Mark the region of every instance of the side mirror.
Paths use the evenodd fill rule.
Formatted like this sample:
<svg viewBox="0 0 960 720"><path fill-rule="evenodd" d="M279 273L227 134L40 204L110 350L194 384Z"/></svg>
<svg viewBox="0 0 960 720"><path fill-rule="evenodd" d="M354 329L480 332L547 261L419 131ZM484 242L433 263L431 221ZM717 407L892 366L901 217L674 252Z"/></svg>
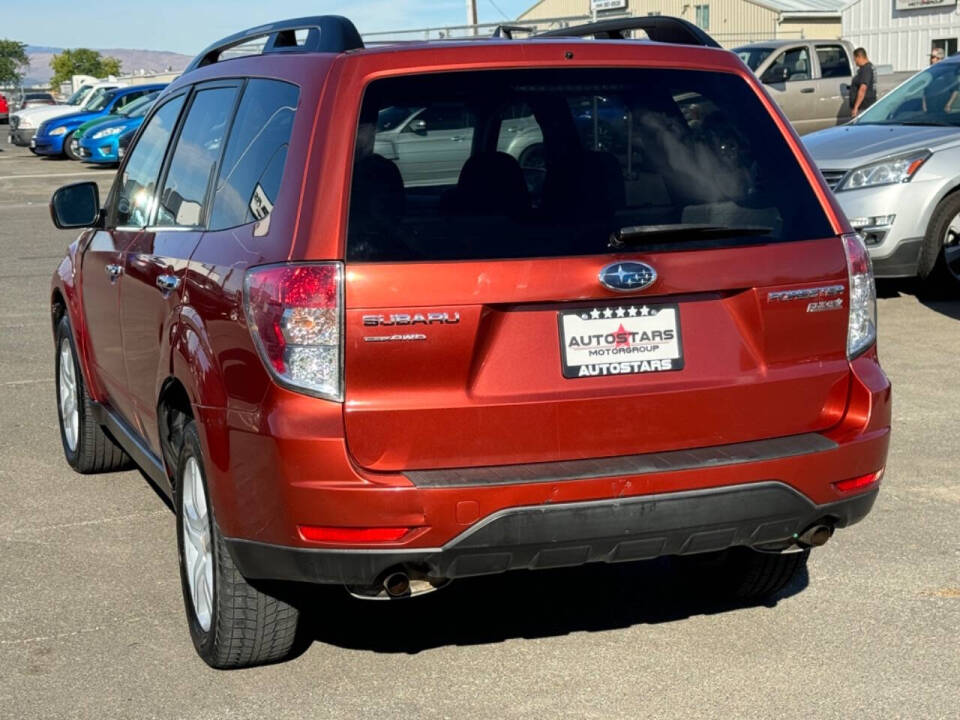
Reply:
<svg viewBox="0 0 960 720"><path fill-rule="evenodd" d="M782 66L774 66L766 71L761 81L766 84L774 84L788 81L791 74L789 68Z"/></svg>
<svg viewBox="0 0 960 720"><path fill-rule="evenodd" d="M55 226L61 229L81 228L92 227L99 224L101 213L99 199L99 190L97 184L89 181L67 185L60 188L53 194L50 204L51 217Z"/></svg>
<svg viewBox="0 0 960 720"><path fill-rule="evenodd" d="M411 124L411 128L413 132L419 135L425 135L427 132L427 122L422 119L415 119Z"/></svg>

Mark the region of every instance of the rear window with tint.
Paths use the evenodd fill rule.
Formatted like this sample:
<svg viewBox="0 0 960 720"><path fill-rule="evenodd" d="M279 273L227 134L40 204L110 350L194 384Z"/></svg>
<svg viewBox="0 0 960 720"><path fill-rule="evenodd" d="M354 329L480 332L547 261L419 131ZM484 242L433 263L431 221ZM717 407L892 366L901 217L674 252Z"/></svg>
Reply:
<svg viewBox="0 0 960 720"><path fill-rule="evenodd" d="M240 103L222 162L209 224L210 229L222 229L240 225L264 218L273 209L281 183L288 145L299 96L299 87L284 82L262 79L250 79Z"/></svg>
<svg viewBox="0 0 960 720"><path fill-rule="evenodd" d="M752 228L743 236L694 240L673 235L656 243L676 249L733 244L802 240L829 236L833 231L808 181L776 125L749 86L736 75L696 71L643 69L567 69L432 74L379 80L367 87L356 142L347 247L348 260L366 261L489 259L610 253L611 236L626 227L685 224Z"/></svg>

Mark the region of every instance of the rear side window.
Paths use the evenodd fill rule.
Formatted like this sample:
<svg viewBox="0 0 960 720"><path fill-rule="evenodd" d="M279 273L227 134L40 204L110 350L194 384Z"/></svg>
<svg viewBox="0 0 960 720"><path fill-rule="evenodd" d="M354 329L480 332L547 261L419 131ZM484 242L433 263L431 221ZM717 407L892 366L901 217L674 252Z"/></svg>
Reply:
<svg viewBox="0 0 960 720"><path fill-rule="evenodd" d="M296 86L280 81L253 79L248 82L239 106L222 163L209 223L209 229L223 229L248 223L266 217L274 206L279 190L286 158L288 145L300 90Z"/></svg>
<svg viewBox="0 0 960 720"><path fill-rule="evenodd" d="M816 52L820 66L822 78L827 78L850 77L852 74L846 51L841 45L831 45L829 46L817 46Z"/></svg>
<svg viewBox="0 0 960 720"><path fill-rule="evenodd" d="M375 81L366 90L357 135L347 243L347 259L361 261L488 259L612 253L620 230L675 225L750 229L706 238L663 233L645 234L645 248L657 234L657 248L677 249L812 239L833 234L822 207L789 146L751 87L737 75L702 71L606 68L475 72L408 76Z"/></svg>
<svg viewBox="0 0 960 720"><path fill-rule="evenodd" d="M219 87L201 90L195 94L176 144L160 197L155 225L195 227L203 223L204 204L215 176L237 90L237 87Z"/></svg>
<svg viewBox="0 0 960 720"><path fill-rule="evenodd" d="M186 97L182 95L165 103L149 120L140 138L129 157L122 176L118 180L113 211L109 223L112 227L121 226L144 227L150 220L150 214L153 208L156 186L168 143Z"/></svg>

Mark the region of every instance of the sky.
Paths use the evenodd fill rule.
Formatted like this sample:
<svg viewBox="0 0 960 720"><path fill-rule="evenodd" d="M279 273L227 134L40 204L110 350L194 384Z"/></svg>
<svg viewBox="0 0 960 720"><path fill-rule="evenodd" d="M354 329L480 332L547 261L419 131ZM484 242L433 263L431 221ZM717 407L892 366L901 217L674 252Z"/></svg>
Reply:
<svg viewBox="0 0 960 720"><path fill-rule="evenodd" d="M251 0L165 0L156 3L133 0L95 0L91 3L72 0L44 0L15 3L15 11L3 13L0 37L36 45L58 47L122 48L164 50L193 54L218 39L245 28L276 20L312 15L335 14L348 16L362 32L466 24L466 0L283 0L274 3ZM517 16L536 0L477 0L480 22L495 22Z"/></svg>

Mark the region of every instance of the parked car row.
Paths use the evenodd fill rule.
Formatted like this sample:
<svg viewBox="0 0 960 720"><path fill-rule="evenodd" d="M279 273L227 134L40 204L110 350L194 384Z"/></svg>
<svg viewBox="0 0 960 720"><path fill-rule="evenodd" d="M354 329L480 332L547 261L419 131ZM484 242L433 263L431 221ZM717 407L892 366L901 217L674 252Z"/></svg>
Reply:
<svg viewBox="0 0 960 720"><path fill-rule="evenodd" d="M112 83L104 83L94 86L83 86L64 104L18 111L11 116L8 142L27 147L35 154L45 156L60 156L91 163L116 164L121 156L121 141L125 135L131 136L141 124L150 107L166 84L148 84L125 87Z"/></svg>

